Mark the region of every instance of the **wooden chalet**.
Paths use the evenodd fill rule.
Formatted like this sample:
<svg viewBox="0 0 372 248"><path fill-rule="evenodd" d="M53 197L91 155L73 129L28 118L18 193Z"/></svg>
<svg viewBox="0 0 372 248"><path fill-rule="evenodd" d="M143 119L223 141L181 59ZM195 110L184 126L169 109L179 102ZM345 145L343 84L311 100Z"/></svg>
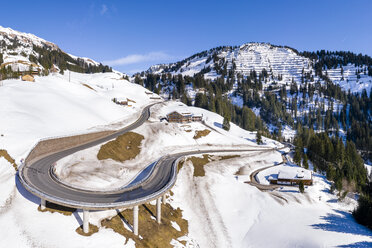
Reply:
<svg viewBox="0 0 372 248"><path fill-rule="evenodd" d="M305 169L298 167L300 168L292 168L284 170L280 170L278 174L277 175L273 175L269 177L269 180L271 184L290 185L297 185L302 181L304 185L312 185L313 183L312 175L311 171Z"/></svg>
<svg viewBox="0 0 372 248"><path fill-rule="evenodd" d="M176 111L175 111L168 114L167 117L168 122L182 123L186 123L198 121L202 121L202 115L193 115L193 114L188 112L186 113L180 113Z"/></svg>

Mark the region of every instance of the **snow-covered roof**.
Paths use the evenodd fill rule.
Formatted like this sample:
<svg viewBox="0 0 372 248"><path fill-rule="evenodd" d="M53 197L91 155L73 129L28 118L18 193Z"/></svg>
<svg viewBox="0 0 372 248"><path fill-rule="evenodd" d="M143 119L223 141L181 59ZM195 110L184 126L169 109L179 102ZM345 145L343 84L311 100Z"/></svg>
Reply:
<svg viewBox="0 0 372 248"><path fill-rule="evenodd" d="M283 169L278 172L278 179L294 179L311 180L312 178L312 176L311 171L301 168L288 167L284 169Z"/></svg>
<svg viewBox="0 0 372 248"><path fill-rule="evenodd" d="M173 111L170 113L166 115L177 114L185 117L194 116L202 116L200 115L194 115L193 113L187 112L183 112Z"/></svg>

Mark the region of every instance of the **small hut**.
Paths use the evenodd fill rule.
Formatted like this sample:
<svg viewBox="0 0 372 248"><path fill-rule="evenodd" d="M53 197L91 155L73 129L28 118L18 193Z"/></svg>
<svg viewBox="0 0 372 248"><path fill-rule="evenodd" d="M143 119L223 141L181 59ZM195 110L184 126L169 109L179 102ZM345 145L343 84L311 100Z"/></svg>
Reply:
<svg viewBox="0 0 372 248"><path fill-rule="evenodd" d="M22 82L23 81L35 82L35 80L33 76L31 75L27 75L29 74L22 76L21 80L22 78Z"/></svg>

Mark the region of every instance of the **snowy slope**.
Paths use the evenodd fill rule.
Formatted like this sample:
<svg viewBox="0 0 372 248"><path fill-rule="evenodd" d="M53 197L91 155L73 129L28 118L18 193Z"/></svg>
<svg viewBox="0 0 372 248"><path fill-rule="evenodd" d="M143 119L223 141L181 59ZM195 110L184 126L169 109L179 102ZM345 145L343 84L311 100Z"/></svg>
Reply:
<svg viewBox="0 0 372 248"><path fill-rule="evenodd" d="M249 161L254 165L266 159L266 167L270 164L270 154L246 154L241 157L226 161L211 162L207 167L206 177L198 178L192 176L193 170L192 165L184 166L180 171L177 183L173 190L174 194L171 204L184 210L184 215L189 221L190 237L197 241L200 247L331 247L339 246L352 247L368 247L372 245L371 231L355 222L350 213L355 203L352 199L350 203L338 202L336 196L329 193L329 182L323 177L318 175L315 179L314 186L306 188L306 194L300 194L297 188L286 187L279 191L269 192L263 192L250 185L236 180L234 174ZM276 157L271 155L273 161ZM253 166L252 170L259 168Z"/></svg>
<svg viewBox="0 0 372 248"><path fill-rule="evenodd" d="M45 77L37 77L34 83L26 82L19 80L5 80L0 88L0 114L3 118L0 123L0 134L4 135L0 138L0 148L5 149L19 162L38 141L38 140L44 138L76 134L111 128L117 128L136 119L142 108L151 101L144 88L140 86L121 79L123 74L111 73L85 74L67 72L63 75L56 74ZM113 97L119 100L130 99L136 101L130 106L121 106L112 102ZM111 123L120 123L120 126L106 126Z"/></svg>

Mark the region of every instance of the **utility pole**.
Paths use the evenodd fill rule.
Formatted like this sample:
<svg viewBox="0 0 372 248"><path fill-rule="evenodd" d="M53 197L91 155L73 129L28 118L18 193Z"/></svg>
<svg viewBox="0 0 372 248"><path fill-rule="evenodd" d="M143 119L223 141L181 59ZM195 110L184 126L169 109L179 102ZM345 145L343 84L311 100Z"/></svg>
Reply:
<svg viewBox="0 0 372 248"><path fill-rule="evenodd" d="M69 72L69 83L70 81L70 70Z"/></svg>

